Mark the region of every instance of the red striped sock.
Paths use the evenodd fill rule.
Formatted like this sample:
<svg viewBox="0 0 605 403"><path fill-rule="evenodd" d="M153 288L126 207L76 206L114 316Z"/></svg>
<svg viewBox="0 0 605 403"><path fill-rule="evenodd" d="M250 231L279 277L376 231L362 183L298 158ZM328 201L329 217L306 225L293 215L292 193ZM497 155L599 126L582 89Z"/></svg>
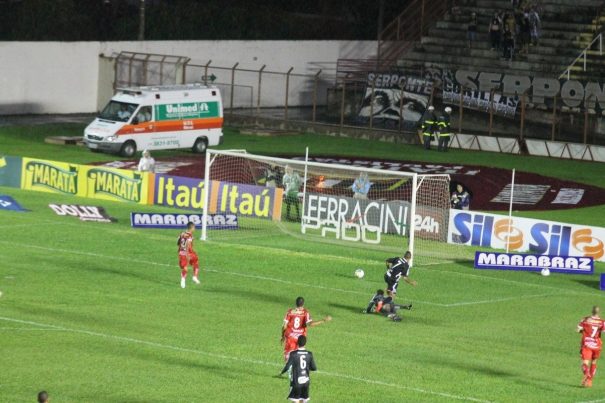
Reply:
<svg viewBox="0 0 605 403"><path fill-rule="evenodd" d="M590 368L590 376L591 378L594 377L594 376L596 372L596 364L593 363Z"/></svg>

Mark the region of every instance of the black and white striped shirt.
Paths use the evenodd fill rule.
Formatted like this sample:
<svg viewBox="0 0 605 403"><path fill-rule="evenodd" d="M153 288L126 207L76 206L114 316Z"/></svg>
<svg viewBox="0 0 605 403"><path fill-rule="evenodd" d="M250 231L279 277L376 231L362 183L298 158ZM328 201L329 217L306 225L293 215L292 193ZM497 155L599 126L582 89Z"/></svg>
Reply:
<svg viewBox="0 0 605 403"><path fill-rule="evenodd" d="M401 257L395 257L385 260L392 265L385 274L385 277L389 279L392 282L398 282L401 277L408 277L410 269L409 264L407 260Z"/></svg>

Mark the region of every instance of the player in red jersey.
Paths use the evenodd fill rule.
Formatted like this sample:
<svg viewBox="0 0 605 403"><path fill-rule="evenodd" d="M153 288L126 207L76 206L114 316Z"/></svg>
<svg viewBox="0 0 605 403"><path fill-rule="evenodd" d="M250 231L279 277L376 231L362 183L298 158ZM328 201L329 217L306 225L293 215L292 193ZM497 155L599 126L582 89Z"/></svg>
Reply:
<svg viewBox="0 0 605 403"><path fill-rule="evenodd" d="M600 309L597 305L592 307L592 315L584 318L578 325L577 332L582 333L581 346L580 351L582 362L582 369L584 376L581 386L592 387L592 380L596 372L597 361L600 356L602 345L601 332L605 330L605 321L599 317Z"/></svg>
<svg viewBox="0 0 605 403"><path fill-rule="evenodd" d="M300 335L307 335L307 328L319 325L332 320L331 316L327 316L318 322L312 321L309 311L304 306L304 298L299 296L296 300L296 308L290 309L286 313L283 324L282 331L281 341L284 345L284 358L287 362L290 352L298 348L297 342Z"/></svg>
<svg viewBox="0 0 605 403"><path fill-rule="evenodd" d="M185 289L186 283L186 278L188 271L188 263L192 266L194 271L192 279L195 284L200 284L198 277L199 270L198 255L193 249L193 233L195 229L195 224L190 221L187 225L187 230L181 233L177 242L178 247L179 263L181 270L181 287Z"/></svg>

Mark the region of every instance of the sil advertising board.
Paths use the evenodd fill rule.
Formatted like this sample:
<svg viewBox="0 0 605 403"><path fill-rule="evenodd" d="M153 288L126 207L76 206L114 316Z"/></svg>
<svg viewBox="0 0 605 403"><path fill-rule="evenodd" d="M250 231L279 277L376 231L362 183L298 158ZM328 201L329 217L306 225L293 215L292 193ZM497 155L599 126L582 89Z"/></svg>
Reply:
<svg viewBox="0 0 605 403"><path fill-rule="evenodd" d="M525 252L541 255L590 257L598 261L605 261L605 229L596 227L517 217L511 219L507 216L460 210L451 210L448 237L448 243L497 249L506 249L508 243L509 251L516 252Z"/></svg>

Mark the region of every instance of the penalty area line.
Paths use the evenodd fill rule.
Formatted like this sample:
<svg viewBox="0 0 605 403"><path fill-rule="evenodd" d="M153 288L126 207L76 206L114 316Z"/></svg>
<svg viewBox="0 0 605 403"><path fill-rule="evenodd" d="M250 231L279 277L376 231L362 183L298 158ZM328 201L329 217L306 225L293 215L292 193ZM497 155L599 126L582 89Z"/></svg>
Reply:
<svg viewBox="0 0 605 403"><path fill-rule="evenodd" d="M261 360L229 356L222 354L214 353L149 341L122 336L81 329L74 329L56 325L47 324L31 321L0 316L0 320L15 323L24 324L69 332L135 344L181 352L192 353L205 356L237 362L243 362L281 368L281 364ZM452 394L396 384L375 380L338 373L322 371L316 371L320 374L327 376L369 384L393 388L459 400L490 403L490 401L472 397L456 395Z"/></svg>

